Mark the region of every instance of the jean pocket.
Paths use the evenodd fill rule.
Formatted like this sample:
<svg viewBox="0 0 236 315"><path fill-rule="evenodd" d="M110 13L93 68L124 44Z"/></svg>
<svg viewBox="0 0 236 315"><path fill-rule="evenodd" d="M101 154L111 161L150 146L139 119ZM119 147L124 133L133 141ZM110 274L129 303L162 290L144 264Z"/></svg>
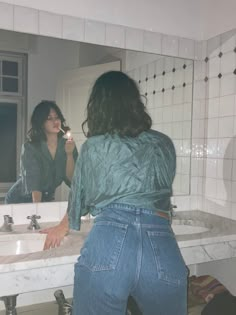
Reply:
<svg viewBox="0 0 236 315"><path fill-rule="evenodd" d="M128 226L128 225L111 222L100 221L95 223L85 242L81 251L81 254L78 260L78 266L83 266L87 268L92 271L98 271L113 270L116 268L123 246Z"/></svg>
<svg viewBox="0 0 236 315"><path fill-rule="evenodd" d="M187 280L188 270L185 264L179 248L176 240L172 232L168 230L169 231L147 231L151 246L153 250L155 262L156 262L156 267L157 275L159 279L174 285L177 286L181 285L185 285Z"/></svg>

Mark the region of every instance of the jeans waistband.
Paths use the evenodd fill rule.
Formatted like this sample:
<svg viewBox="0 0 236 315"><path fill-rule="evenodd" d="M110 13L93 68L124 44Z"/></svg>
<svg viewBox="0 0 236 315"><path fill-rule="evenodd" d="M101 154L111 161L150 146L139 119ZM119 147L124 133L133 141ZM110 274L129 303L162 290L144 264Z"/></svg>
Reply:
<svg viewBox="0 0 236 315"><path fill-rule="evenodd" d="M170 220L170 211L160 210L159 209L157 210L148 209L141 207L140 207L133 205L121 203L111 203L103 208L103 210L109 209L120 210L130 212L132 212L136 214L140 214L155 215L159 216L168 220Z"/></svg>

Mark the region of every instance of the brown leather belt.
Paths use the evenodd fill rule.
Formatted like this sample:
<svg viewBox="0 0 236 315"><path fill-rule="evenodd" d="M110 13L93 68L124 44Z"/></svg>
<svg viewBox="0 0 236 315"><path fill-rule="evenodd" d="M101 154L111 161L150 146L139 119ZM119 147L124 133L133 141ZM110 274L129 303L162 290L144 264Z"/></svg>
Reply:
<svg viewBox="0 0 236 315"><path fill-rule="evenodd" d="M170 219L169 213L167 211L166 213L161 211L157 211L159 210L155 211L155 214L168 220Z"/></svg>

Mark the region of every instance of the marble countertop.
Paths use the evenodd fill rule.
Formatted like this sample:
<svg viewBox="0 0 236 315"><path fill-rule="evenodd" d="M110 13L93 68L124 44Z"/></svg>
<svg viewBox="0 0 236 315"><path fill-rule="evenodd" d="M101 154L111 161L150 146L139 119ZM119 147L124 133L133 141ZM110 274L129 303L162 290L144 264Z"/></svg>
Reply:
<svg viewBox="0 0 236 315"><path fill-rule="evenodd" d="M5 272L28 269L57 265L69 263L72 261L75 262L79 255L81 247L93 224L93 220L85 220L81 226L81 231L71 231L65 238L61 245L59 247L43 251L30 253L26 254L17 255L1 256L0 252L0 273ZM32 233L38 233L38 231L31 231L27 230L27 225L19 225L14 227L13 234ZM51 223L41 223L41 229L53 226L57 224L55 221L55 223L49 222Z"/></svg>
<svg viewBox="0 0 236 315"><path fill-rule="evenodd" d="M10 295L61 287L69 285L73 285L74 277L74 264L78 257L84 241L93 224L93 220L84 220L81 226L81 231L71 231L60 246L58 248L27 254L7 256L0 256L0 297ZM186 265L190 265L205 262L234 257L236 257L236 221L195 210L197 211L191 211L177 212L172 223L179 225L185 229L185 225L196 226L201 226L209 229L205 232L185 235L177 235L177 240ZM31 233L39 233L26 230L28 225L15 225L12 234ZM45 228L49 226L53 226L52 222L48 223L41 223L41 229Z"/></svg>
<svg viewBox="0 0 236 315"><path fill-rule="evenodd" d="M176 216L174 218L174 224L183 224L195 226L200 226L208 228L208 231L201 233L190 234L184 235L177 235L177 240L180 248L182 248L197 245L203 245L216 243L220 242L236 240L236 221L223 217L201 211L197 210L191 211L184 211L176 212Z"/></svg>
<svg viewBox="0 0 236 315"><path fill-rule="evenodd" d="M227 258L236 256L236 221L195 210L193 211L185 211L177 212L173 220L173 224L204 226L210 229L207 232L184 235L177 235L177 240L183 256L187 265L213 260ZM80 249L85 239L93 224L93 220L84 220L80 231L71 231L60 247L44 251L27 254L8 256L0 256L0 274L16 271L25 270L70 264L74 264L79 255ZM26 225L14 226L14 233L27 233ZM42 223L41 228L54 225L51 223ZM37 232L32 232L28 231L28 233L39 233Z"/></svg>
<svg viewBox="0 0 236 315"><path fill-rule="evenodd" d="M186 264L189 265L231 258L236 256L236 221L223 217L219 216L196 210L190 211L177 212L175 219L177 224L188 224L189 222L194 226L202 226L208 228L207 232L185 235L177 235L177 241Z"/></svg>

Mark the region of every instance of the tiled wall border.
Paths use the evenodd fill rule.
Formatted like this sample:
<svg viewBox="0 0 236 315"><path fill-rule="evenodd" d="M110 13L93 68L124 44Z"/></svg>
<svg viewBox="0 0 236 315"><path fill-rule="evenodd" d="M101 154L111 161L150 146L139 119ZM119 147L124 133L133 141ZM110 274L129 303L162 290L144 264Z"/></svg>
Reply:
<svg viewBox="0 0 236 315"><path fill-rule="evenodd" d="M64 39L84 42L121 48L131 49L150 53L163 54L170 56L198 60L203 58L201 42L189 39L172 36L154 32L117 25L68 16L61 15L25 7L0 2L0 28L7 30L37 35L47 36Z"/></svg>

